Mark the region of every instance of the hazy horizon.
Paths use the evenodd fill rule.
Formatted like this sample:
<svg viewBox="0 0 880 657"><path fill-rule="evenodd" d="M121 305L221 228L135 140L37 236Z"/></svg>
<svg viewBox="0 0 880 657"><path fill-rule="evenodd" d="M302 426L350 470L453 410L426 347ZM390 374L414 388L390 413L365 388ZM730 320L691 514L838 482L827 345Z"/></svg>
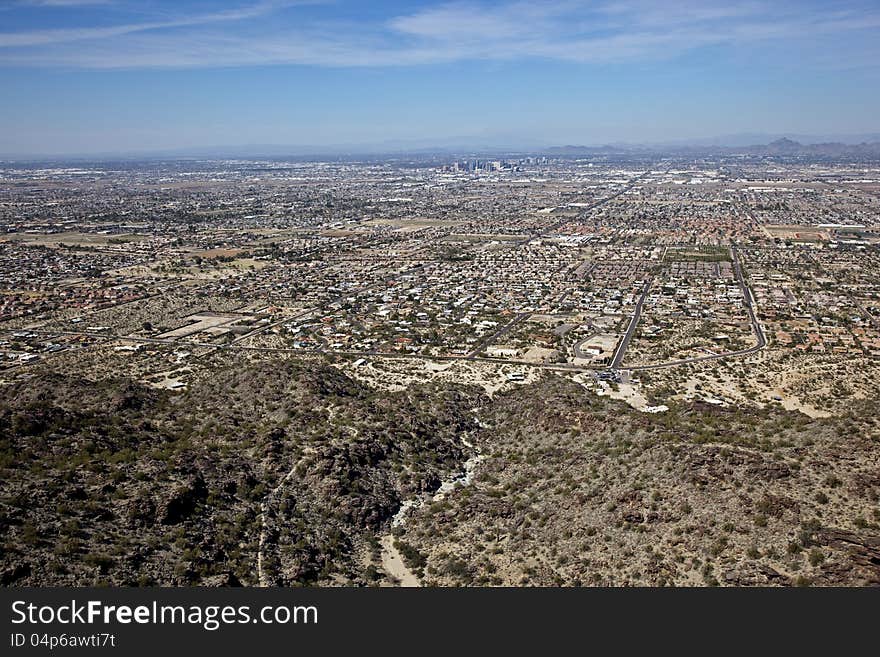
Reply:
<svg viewBox="0 0 880 657"><path fill-rule="evenodd" d="M473 138L426 139L420 140L389 140L385 142L350 144L225 144L203 145L181 148L115 150L72 152L32 152L28 153L0 152L0 160L16 161L66 159L74 160L109 159L197 158L252 157L259 158L361 156L453 155L478 154L488 156L506 153L539 154L555 149L574 148L597 149L618 147L637 151L642 148L659 152L666 148L673 152L680 148L704 148L739 149L751 146L763 146L782 139L788 139L804 145L831 143L851 145L880 143L880 132L855 135L806 135L794 133L748 133L653 142L609 141L590 143L577 143L572 140L564 140L554 143L533 143Z"/></svg>
<svg viewBox="0 0 880 657"><path fill-rule="evenodd" d="M259 146L341 149L409 142L421 149L466 139L480 146L535 148L571 144L700 142L744 134L821 136L876 134L880 91L880 10L874 2L783 2L765 6L751 1L678 3L675 8L645 0L514 2L330 2L302 0L145 1L121 0L14 0L0 7L0 79L7 93L0 111L0 155L50 156L173 151Z"/></svg>

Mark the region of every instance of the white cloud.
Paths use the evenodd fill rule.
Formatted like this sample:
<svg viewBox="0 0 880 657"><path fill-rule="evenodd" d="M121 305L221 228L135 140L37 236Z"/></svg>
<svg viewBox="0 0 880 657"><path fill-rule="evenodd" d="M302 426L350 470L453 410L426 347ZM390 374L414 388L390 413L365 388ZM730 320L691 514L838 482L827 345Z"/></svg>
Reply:
<svg viewBox="0 0 880 657"><path fill-rule="evenodd" d="M294 64L324 66L402 66L472 60L506 60L536 58L592 63L666 59L706 46L752 47L756 44L805 43L830 35L867 34L880 27L880 11L823 9L807 13L797 5L766 5L747 0L736 2L652 2L648 0L611 0L604 2L569 0L520 1L503 3L461 2L445 3L371 23L299 21L296 13L273 15L277 9L301 3L276 0L216 13L102 27L0 33L0 64L100 68L245 66L268 64ZM50 2L73 2L86 0L46 0Z"/></svg>
<svg viewBox="0 0 880 657"><path fill-rule="evenodd" d="M527 37L539 28L535 21L543 22L560 7L552 3L544 5L518 3L490 10L470 3L456 3L432 8L415 14L397 17L389 21L392 29L407 35L437 40L452 40L485 39L491 40L521 38Z"/></svg>

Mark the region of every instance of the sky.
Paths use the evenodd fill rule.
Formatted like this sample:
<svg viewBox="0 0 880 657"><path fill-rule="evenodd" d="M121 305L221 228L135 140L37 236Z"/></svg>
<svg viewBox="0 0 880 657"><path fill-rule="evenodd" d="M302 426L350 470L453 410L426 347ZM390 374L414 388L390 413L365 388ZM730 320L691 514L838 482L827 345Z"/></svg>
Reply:
<svg viewBox="0 0 880 657"><path fill-rule="evenodd" d="M648 143L744 133L836 135L880 132L880 0L798 1L706 0L459 0L453 1L307 0L0 0L0 154L40 155L138 152L250 145L371 148L469 143L529 147L567 144Z"/></svg>

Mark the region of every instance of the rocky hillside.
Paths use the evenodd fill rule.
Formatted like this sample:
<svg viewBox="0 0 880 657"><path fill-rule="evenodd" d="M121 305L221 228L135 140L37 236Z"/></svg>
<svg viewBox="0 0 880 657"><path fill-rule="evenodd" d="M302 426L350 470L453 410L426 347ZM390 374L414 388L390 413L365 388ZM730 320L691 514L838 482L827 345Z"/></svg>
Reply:
<svg viewBox="0 0 880 657"><path fill-rule="evenodd" d="M431 489L464 459L459 434L475 427L473 409L485 401L474 389L416 386L403 393L377 395L330 367L303 366L287 361L249 366L197 384L182 395L150 389L125 380L94 381L48 376L0 389L0 467L2 471L0 522L3 537L0 570L3 585L90 584L292 584L363 583L363 569L353 547L382 528L404 499Z"/></svg>
<svg viewBox="0 0 880 657"><path fill-rule="evenodd" d="M150 389L126 379L90 380L46 374L0 389L0 577L3 585L92 584L154 585L357 585L390 583L379 548L404 500L426 500L395 530L397 551L423 583L441 585L880 585L880 429L877 400L855 403L846 417L816 420L779 409L745 411L698 404L679 405L654 416L596 395L570 380L552 375L489 397L475 387L424 384L381 394L327 366L285 360L229 366L193 383L184 393ZM476 448L482 455L468 484L434 497L440 482L454 480Z"/></svg>
<svg viewBox="0 0 880 657"><path fill-rule="evenodd" d="M775 410L741 412L707 405L687 405L656 415L638 413L621 404L590 396L571 381L553 378L497 396L485 417L490 425L477 438L487 456L471 486L420 508L408 521L397 542L425 583L440 585L879 585L880 577L880 441L876 401L853 409L847 418L814 421L798 413Z"/></svg>

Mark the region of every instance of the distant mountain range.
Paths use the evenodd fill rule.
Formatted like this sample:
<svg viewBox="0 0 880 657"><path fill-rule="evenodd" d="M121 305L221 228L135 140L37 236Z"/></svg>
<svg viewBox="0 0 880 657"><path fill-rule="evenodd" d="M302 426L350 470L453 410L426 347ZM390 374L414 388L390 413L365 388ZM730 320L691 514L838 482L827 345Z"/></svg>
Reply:
<svg viewBox="0 0 880 657"><path fill-rule="evenodd" d="M707 137L664 141L650 144L656 146L699 146L744 147L765 144L784 139L806 145L825 143L839 143L851 145L865 143L880 142L880 132L867 133L813 135L793 133L739 133Z"/></svg>
<svg viewBox="0 0 880 657"><path fill-rule="evenodd" d="M709 152L718 154L727 153L758 155L812 155L817 156L874 155L880 153L880 133L861 135L841 136L831 140L801 135L797 141L788 135L776 136L772 140L766 135L739 135L672 142L639 144L622 142L597 146L550 146L534 140L517 139L510 135L491 137L453 137L444 139L390 140L373 144L349 144L323 146L311 145L250 145L183 149L153 154L157 156L204 157L300 157L314 155L343 158L349 156L459 154L531 154L564 155L648 152L655 153Z"/></svg>
<svg viewBox="0 0 880 657"><path fill-rule="evenodd" d="M786 137L782 137L766 144L756 144L741 146L690 144L638 145L610 145L595 147L570 145L546 149L547 154L560 156L597 155L627 152L636 153L641 152L657 154L663 153L678 154L719 154L762 156L823 157L880 157L880 138L870 142L848 143L837 141L809 143L805 144Z"/></svg>
<svg viewBox="0 0 880 657"><path fill-rule="evenodd" d="M767 154L788 155L826 155L830 156L845 155L869 155L880 154L880 140L855 144L847 144L839 142L825 142L809 144L805 144L785 138L771 142L763 149ZM761 151L760 147L756 150Z"/></svg>
<svg viewBox="0 0 880 657"><path fill-rule="evenodd" d="M372 144L304 145L251 144L125 152L55 155L0 154L0 159L30 161L172 159L258 159L339 160L364 158L405 157L423 159L427 156L450 157L512 157L535 154L560 157L581 157L619 155L682 155L687 156L716 155L781 156L831 158L880 158L880 132L856 135L842 135L826 138L811 136L741 134L698 139L648 143L619 142L601 145L574 145L552 146L533 140L508 135L489 137L453 137L444 139L392 140Z"/></svg>

